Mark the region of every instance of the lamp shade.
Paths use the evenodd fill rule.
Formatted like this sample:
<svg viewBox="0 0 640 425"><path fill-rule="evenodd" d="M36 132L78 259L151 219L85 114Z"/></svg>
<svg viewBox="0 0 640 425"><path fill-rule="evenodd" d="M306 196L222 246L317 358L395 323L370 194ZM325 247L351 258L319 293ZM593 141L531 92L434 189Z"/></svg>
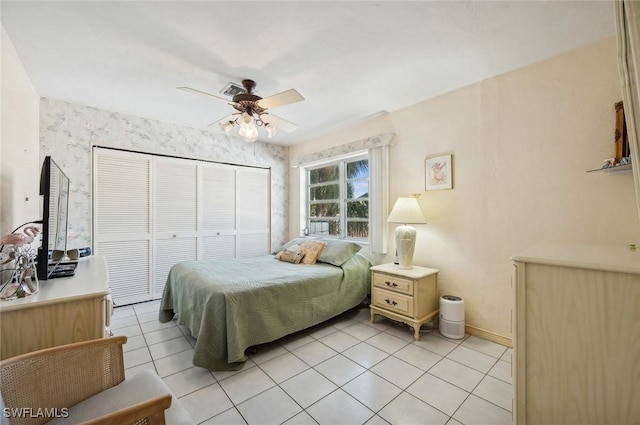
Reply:
<svg viewBox="0 0 640 425"><path fill-rule="evenodd" d="M253 116L245 112L239 117L240 123L239 136L241 136L245 141L250 142L257 140L258 136L258 131Z"/></svg>
<svg viewBox="0 0 640 425"><path fill-rule="evenodd" d="M226 135L229 135L231 130L234 126L234 122L232 121L224 121L226 122L221 122L219 125Z"/></svg>
<svg viewBox="0 0 640 425"><path fill-rule="evenodd" d="M392 210L388 218L388 222L410 224L422 224L427 223L420 208L417 198L413 197L398 197Z"/></svg>

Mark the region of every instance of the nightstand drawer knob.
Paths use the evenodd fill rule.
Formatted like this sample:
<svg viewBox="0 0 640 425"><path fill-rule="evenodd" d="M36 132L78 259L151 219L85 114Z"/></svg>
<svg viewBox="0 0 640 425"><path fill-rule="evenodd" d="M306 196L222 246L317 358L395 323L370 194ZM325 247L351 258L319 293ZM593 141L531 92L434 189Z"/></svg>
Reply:
<svg viewBox="0 0 640 425"><path fill-rule="evenodd" d="M394 301L388 299L385 299L385 302L390 305L396 306L398 304L396 303L398 302Z"/></svg>
<svg viewBox="0 0 640 425"><path fill-rule="evenodd" d="M394 288L398 286L397 283L388 281L385 281L385 284L390 287L394 287Z"/></svg>

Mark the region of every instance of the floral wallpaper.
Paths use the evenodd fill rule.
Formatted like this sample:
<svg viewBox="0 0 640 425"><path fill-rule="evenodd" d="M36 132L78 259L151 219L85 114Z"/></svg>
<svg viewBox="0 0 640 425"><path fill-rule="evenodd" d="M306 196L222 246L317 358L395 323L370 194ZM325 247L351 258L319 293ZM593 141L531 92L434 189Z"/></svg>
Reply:
<svg viewBox="0 0 640 425"><path fill-rule="evenodd" d="M383 133L378 135L333 147L306 155L296 157L291 160L291 166L295 167L317 161L333 158L342 155L371 149L383 146L392 145L395 135L394 133Z"/></svg>
<svg viewBox="0 0 640 425"><path fill-rule="evenodd" d="M92 146L112 147L136 151L235 164L267 167L271 169L271 243L273 251L286 242L288 235L288 163L289 149L286 147L258 142L248 143L237 137L231 137L206 131L103 110L48 98L40 98L40 153L41 161L50 154L67 175L71 182L68 249L91 246L91 188Z"/></svg>

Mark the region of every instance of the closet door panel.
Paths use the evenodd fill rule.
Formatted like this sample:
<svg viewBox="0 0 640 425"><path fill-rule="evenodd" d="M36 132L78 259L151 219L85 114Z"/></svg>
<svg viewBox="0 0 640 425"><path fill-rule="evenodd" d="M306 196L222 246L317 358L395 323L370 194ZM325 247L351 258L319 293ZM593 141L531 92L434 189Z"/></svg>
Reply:
<svg viewBox="0 0 640 425"><path fill-rule="evenodd" d="M238 247L237 258L245 258L269 254L268 247L270 242L268 233L247 233L238 235Z"/></svg>
<svg viewBox="0 0 640 425"><path fill-rule="evenodd" d="M236 257L236 236L234 235L204 236L202 237L201 250L201 255L200 259L206 260L213 259L231 259Z"/></svg>
<svg viewBox="0 0 640 425"><path fill-rule="evenodd" d="M202 208L199 223L200 249L198 259L224 259L235 258L236 254L236 167L222 164L201 164L201 180L200 204Z"/></svg>
<svg viewBox="0 0 640 425"><path fill-rule="evenodd" d="M197 163L191 160L168 158L154 158L154 174L153 196L154 204L153 273L153 299L161 298L170 268L175 264L181 261L195 260L197 256L197 196L198 182Z"/></svg>
<svg viewBox="0 0 640 425"><path fill-rule="evenodd" d="M248 257L268 254L270 247L270 171L265 169L248 168L237 170L237 189L238 243L238 257Z"/></svg>
<svg viewBox="0 0 640 425"><path fill-rule="evenodd" d="M151 300L150 275L150 240L144 240L133 241L99 242L95 246L96 252L106 256L109 276L109 284L115 305L122 305Z"/></svg>
<svg viewBox="0 0 640 425"><path fill-rule="evenodd" d="M150 192L149 159L141 155L128 153L125 157L122 152L103 150L97 150L95 155L94 180L94 225L97 235L105 235L141 233L150 234Z"/></svg>
<svg viewBox="0 0 640 425"><path fill-rule="evenodd" d="M175 159L156 158L154 162L154 229L155 233L197 232L197 167L194 161Z"/></svg>
<svg viewBox="0 0 640 425"><path fill-rule="evenodd" d="M234 230L236 229L236 168L229 166L202 164L202 171L201 183L202 191L202 218L200 230L207 232L216 232Z"/></svg>
<svg viewBox="0 0 640 425"><path fill-rule="evenodd" d="M105 255L110 279L110 285L114 301L119 305L151 300L150 250L151 242L151 195L150 158L146 155L98 148L94 149L93 206L93 248L95 253Z"/></svg>
<svg viewBox="0 0 640 425"><path fill-rule="evenodd" d="M269 170L261 169L239 169L237 175L238 228L244 231L253 231L268 232L270 221L270 193Z"/></svg>
<svg viewBox="0 0 640 425"><path fill-rule="evenodd" d="M154 294L153 298L158 299L162 297L163 292L169 272L172 266L182 261L187 261L194 260L196 256L197 237L185 237L183 238L155 239L154 244Z"/></svg>

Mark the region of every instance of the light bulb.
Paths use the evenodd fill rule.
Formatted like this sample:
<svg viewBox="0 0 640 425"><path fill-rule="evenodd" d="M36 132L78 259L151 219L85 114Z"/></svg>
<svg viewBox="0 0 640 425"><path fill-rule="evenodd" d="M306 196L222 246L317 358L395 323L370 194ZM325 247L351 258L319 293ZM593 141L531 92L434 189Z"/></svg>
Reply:
<svg viewBox="0 0 640 425"><path fill-rule="evenodd" d="M254 117L246 112L243 112L240 117L240 126L254 126Z"/></svg>

